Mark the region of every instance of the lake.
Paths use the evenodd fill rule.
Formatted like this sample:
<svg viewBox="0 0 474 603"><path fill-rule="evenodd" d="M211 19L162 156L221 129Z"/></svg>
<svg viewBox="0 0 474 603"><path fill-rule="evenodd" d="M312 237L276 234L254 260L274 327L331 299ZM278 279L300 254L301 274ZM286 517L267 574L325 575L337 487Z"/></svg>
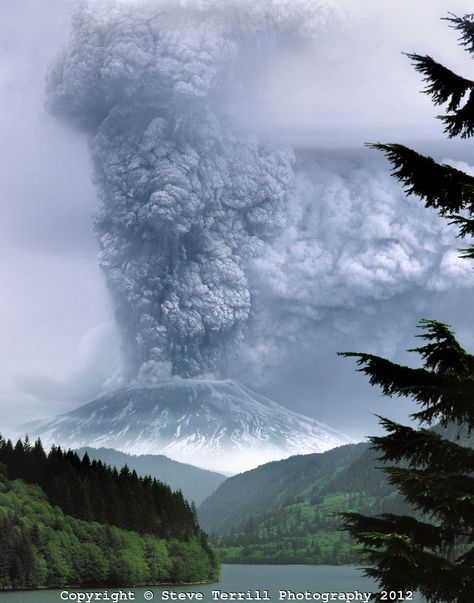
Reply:
<svg viewBox="0 0 474 603"><path fill-rule="evenodd" d="M92 589L84 591L78 591L71 589L10 592L0 593L0 603L60 603L65 600L75 603L96 603L96 601L144 601L201 601L208 603L215 601L241 600L246 601L318 601L324 603L331 601L367 601L368 594L376 590L373 582L354 567L346 566L269 565L223 565L220 582L208 585L201 585L178 587L164 587L108 589ZM387 596L387 601L403 601L397 592ZM232 598L226 597L227 593L241 593ZM411 601L418 603L422 600L414 595ZM217 594L213 595L211 591L221 591ZM282 598L279 591L283 591Z"/></svg>

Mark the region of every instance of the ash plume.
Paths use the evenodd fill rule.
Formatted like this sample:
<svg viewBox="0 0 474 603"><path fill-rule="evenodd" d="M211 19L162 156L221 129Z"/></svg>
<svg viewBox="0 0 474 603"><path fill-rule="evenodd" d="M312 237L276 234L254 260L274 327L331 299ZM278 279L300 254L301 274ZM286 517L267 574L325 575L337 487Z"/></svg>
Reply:
<svg viewBox="0 0 474 603"><path fill-rule="evenodd" d="M187 377L218 370L235 350L251 311L251 295L246 265L261 252L264 243L275 237L285 225L285 209L293 181L293 152L288 148L260 144L233 131L229 114L232 96L239 92L234 74L249 57L250 47L262 54L266 35L289 35L304 22L307 29L326 19L325 10L308 9L308 3L260 2L229 3L220 8L218 2L146 2L85 3L74 15L71 43L51 72L48 83L48 110L88 132L100 202L95 219L95 231L100 247L99 260L114 300L117 320L125 340L132 373L159 379L171 373Z"/></svg>
<svg viewBox="0 0 474 603"><path fill-rule="evenodd" d="M455 255L454 231L414 201L408 203L380 165L363 168L334 162L297 162L291 147L264 143L244 133L233 113L253 74L273 60L274 49L290 49L314 39L341 17L335 4L311 0L119 0L83 3L73 16L71 41L51 71L47 86L49 111L88 134L99 200L94 226L100 249L99 260L112 295L128 361L128 378L152 384L172 375L189 377L212 373L218 377L235 374L260 379L264 371L285 364L285 355L330 338L334 329L345 333L358 306L374 314L378 303L425 290L439 291L473 284ZM317 43L312 48L317 69Z"/></svg>

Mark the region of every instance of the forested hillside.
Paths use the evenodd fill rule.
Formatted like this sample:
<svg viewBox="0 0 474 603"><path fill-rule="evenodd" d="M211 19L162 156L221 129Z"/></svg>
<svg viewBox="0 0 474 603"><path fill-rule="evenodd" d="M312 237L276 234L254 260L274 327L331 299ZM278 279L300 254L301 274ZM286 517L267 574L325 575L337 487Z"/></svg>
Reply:
<svg viewBox="0 0 474 603"><path fill-rule="evenodd" d="M131 455L109 448L98 448L87 447L76 450L81 459L86 452L92 460L97 460L119 469L125 465L142 476L148 475L156 478L170 486L174 490L180 489L187 500L192 501L197 505L201 504L226 479L224 475L175 461L163 455Z"/></svg>
<svg viewBox="0 0 474 603"><path fill-rule="evenodd" d="M363 455L368 449L368 444L361 443L337 447L324 453L318 453L294 456L280 461L271 462L232 477L225 481L199 508L199 516L202 527L210 533L227 534L233 528L237 530L245 524L249 517L257 518L271 510L290 504L298 494L311 488L313 497L336 477L340 471L348 467Z"/></svg>
<svg viewBox="0 0 474 603"><path fill-rule="evenodd" d="M54 445L47 455L38 439L32 446L27 440L15 443L0 438L0 463L5 464L8 479L21 479L28 483L37 484L42 488L51 504L59 506L66 514L88 521L94 521L161 537L185 539L200 532L194 510L184 498L181 492L172 492L169 486L149 477L138 477L137 473L124 466L119 471L99 461L92 460L85 454L82 461L74 451L64 451Z"/></svg>
<svg viewBox="0 0 474 603"><path fill-rule="evenodd" d="M377 468L382 464L367 443L342 446L323 453L296 456L280 461L269 463L228 479L199 507L199 518L204 529L211 534L211 542L216 547L223 562L232 563L296 563L329 564L361 563L361 547L350 540L348 534L340 531L341 519L338 513L350 511L371 515L382 513L413 514L413 510L386 480L385 474ZM473 447L473 440L463 426L450 424L446 427L436 426L432 430L466 447Z"/></svg>
<svg viewBox="0 0 474 603"><path fill-rule="evenodd" d="M192 536L186 541L160 539L146 534L142 535L114 527L84 521L67 516L60 508L51 506L39 486L29 485L20 480L10 481L0 471L0 587L20 588L42 586L129 586L139 584L152 584L163 581L176 582L202 581L212 579L216 574L216 565L209 556L198 535Z"/></svg>
<svg viewBox="0 0 474 603"><path fill-rule="evenodd" d="M339 531L340 518L336 514L347 510L363 511L368 514L383 512L410 512L405 503L385 481L383 473L376 468L377 462L366 443L339 447L322 454L304 455L265 465L227 480L202 506L199 511L202 524L212 534L211 538L224 562L265 563L315 563L341 564L361 561L360 548L353 544L347 535Z"/></svg>
<svg viewBox="0 0 474 603"><path fill-rule="evenodd" d="M98 461L91 461L86 454L81 461L76 453L53 447L47 455L38 440L32 447L28 441L13 443L0 438L1 499L0 506L0 584L13 587L36 586L132 584L161 581L188 582L215 579L218 573L218 563L205 534L198 525L195 509L186 502L180 492L172 492L169 487L149 477L140 478L126 467L119 472Z"/></svg>

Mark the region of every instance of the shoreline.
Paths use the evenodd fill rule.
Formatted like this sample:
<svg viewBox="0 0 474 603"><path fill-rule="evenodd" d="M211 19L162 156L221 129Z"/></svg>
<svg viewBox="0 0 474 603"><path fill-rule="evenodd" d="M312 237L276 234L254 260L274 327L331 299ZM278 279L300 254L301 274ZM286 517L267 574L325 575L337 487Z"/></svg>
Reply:
<svg viewBox="0 0 474 603"><path fill-rule="evenodd" d="M51 591L63 590L86 591L101 590L114 592L126 589L132 590L139 588L151 588L171 586L175 587L186 586L206 585L221 582L218 578L217 580L210 580L194 582L162 582L154 584L141 584L130 586L129 585L125 586L80 586L74 585L52 586L43 586L16 588L8 587L0 587L0 593L17 592Z"/></svg>

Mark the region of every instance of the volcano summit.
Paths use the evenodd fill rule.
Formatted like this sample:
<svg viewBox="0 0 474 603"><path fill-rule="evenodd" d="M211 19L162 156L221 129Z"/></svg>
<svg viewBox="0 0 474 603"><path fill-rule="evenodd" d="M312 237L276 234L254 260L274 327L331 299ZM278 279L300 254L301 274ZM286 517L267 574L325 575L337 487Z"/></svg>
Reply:
<svg viewBox="0 0 474 603"><path fill-rule="evenodd" d="M37 434L46 442L77 448L84 446L109 447L133 454L164 454L173 459L228 474L252 468L260 464L298 454L324 451L350 441L346 436L311 418L295 413L231 380L221 381L206 379L171 379L152 387L129 387L113 392L58 417L37 430Z"/></svg>

